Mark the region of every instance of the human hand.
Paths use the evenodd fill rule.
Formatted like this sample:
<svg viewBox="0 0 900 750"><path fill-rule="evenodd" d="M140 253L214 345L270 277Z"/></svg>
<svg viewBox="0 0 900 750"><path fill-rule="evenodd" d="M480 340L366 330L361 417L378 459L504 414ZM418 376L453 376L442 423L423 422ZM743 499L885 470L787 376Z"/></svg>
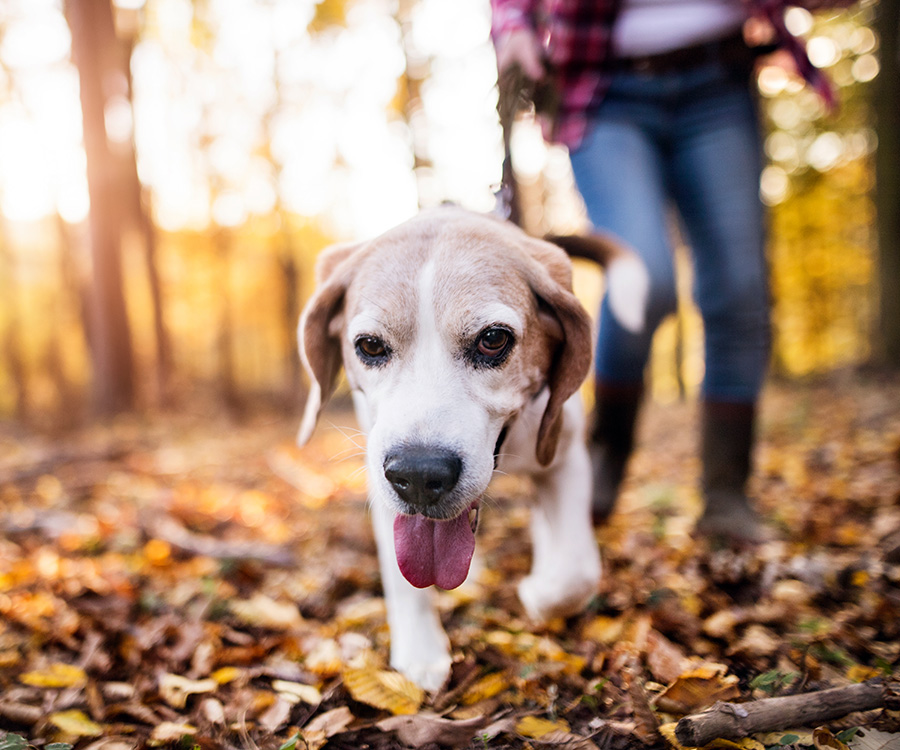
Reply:
<svg viewBox="0 0 900 750"><path fill-rule="evenodd" d="M534 31L529 28L518 28L503 34L495 41L498 69L501 75L513 66L518 65L526 77L534 81L539 81L543 79L546 73L541 54L541 46Z"/></svg>

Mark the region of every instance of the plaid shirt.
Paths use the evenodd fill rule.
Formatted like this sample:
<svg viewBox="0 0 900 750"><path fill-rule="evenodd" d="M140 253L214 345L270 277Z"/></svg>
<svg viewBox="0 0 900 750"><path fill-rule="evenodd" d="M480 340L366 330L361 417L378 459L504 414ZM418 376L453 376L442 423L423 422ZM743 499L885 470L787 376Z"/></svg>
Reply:
<svg viewBox="0 0 900 750"><path fill-rule="evenodd" d="M574 148L580 144L588 127L589 114L603 101L611 79L607 63L611 57L612 27L623 0L492 0L492 38L517 29L530 28L536 31L549 67L558 99L558 105L553 123L545 123L545 134L549 139ZM834 104L833 92L826 77L811 64L802 42L789 33L784 23L785 0L743 0L749 16L753 15L767 19L775 30L777 44L790 52L801 74L823 97L830 109ZM814 0L809 5L823 4Z"/></svg>

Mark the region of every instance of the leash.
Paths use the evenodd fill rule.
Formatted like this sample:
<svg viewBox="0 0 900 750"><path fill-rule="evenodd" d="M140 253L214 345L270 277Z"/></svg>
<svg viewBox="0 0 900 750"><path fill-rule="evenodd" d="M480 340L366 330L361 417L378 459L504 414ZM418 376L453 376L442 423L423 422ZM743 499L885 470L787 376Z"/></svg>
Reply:
<svg viewBox="0 0 900 750"><path fill-rule="evenodd" d="M521 197L513 168L511 152L511 138L512 130L517 113L528 105L528 82L518 64L511 66L498 77L498 98L497 109L501 126L504 154L500 187L495 193L496 203L494 212L501 217L521 227Z"/></svg>
<svg viewBox="0 0 900 750"><path fill-rule="evenodd" d="M546 117L554 118L558 104L558 97L553 85L549 80L535 81L525 76L519 64L513 64L498 77L498 99L497 108L503 135L504 155L500 188L495 194L497 203L495 213L521 227L522 223L521 193L514 174L511 152L511 136L516 117L519 112L532 110Z"/></svg>

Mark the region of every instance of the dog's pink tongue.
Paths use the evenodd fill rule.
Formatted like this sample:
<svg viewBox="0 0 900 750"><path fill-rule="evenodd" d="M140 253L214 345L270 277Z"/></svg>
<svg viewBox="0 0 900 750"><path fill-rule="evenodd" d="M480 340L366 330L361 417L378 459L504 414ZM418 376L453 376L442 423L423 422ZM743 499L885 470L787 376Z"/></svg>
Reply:
<svg viewBox="0 0 900 750"><path fill-rule="evenodd" d="M463 512L457 518L446 521L438 521L421 516L397 515L394 521L394 536L397 561L402 574L414 587L423 588L434 584L444 589L452 589L462 584L468 573L475 546L475 537L467 513Z"/></svg>

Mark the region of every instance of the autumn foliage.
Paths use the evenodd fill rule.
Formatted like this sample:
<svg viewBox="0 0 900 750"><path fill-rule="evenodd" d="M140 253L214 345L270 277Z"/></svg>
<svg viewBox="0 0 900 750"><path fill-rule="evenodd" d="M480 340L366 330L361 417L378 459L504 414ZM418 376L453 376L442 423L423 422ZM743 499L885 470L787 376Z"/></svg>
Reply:
<svg viewBox="0 0 900 750"><path fill-rule="evenodd" d="M0 582L0 725L10 731L3 744L61 742L95 750L170 745L207 748L572 747L651 747L674 743L674 721L719 701L738 702L838 686L894 674L900 657L900 384L888 380L865 385L837 379L821 386L777 386L766 395L753 489L782 539L751 553L709 548L689 535L698 506L692 405L652 406L619 510L598 534L606 568L601 590L585 614L536 631L524 617L513 586L527 571L528 484L500 476L491 489L479 535L481 567L475 583L437 595L456 659L449 683L435 695L427 695L385 665L389 637L366 504L360 442L349 411L334 410L309 447L293 448L294 422L269 414L239 424L207 411L154 420L128 419L70 435L63 443L8 429L3 434ZM858 744L865 737L897 738L896 714L880 709L822 727L788 727L741 741L740 747L835 747L890 747Z"/></svg>

